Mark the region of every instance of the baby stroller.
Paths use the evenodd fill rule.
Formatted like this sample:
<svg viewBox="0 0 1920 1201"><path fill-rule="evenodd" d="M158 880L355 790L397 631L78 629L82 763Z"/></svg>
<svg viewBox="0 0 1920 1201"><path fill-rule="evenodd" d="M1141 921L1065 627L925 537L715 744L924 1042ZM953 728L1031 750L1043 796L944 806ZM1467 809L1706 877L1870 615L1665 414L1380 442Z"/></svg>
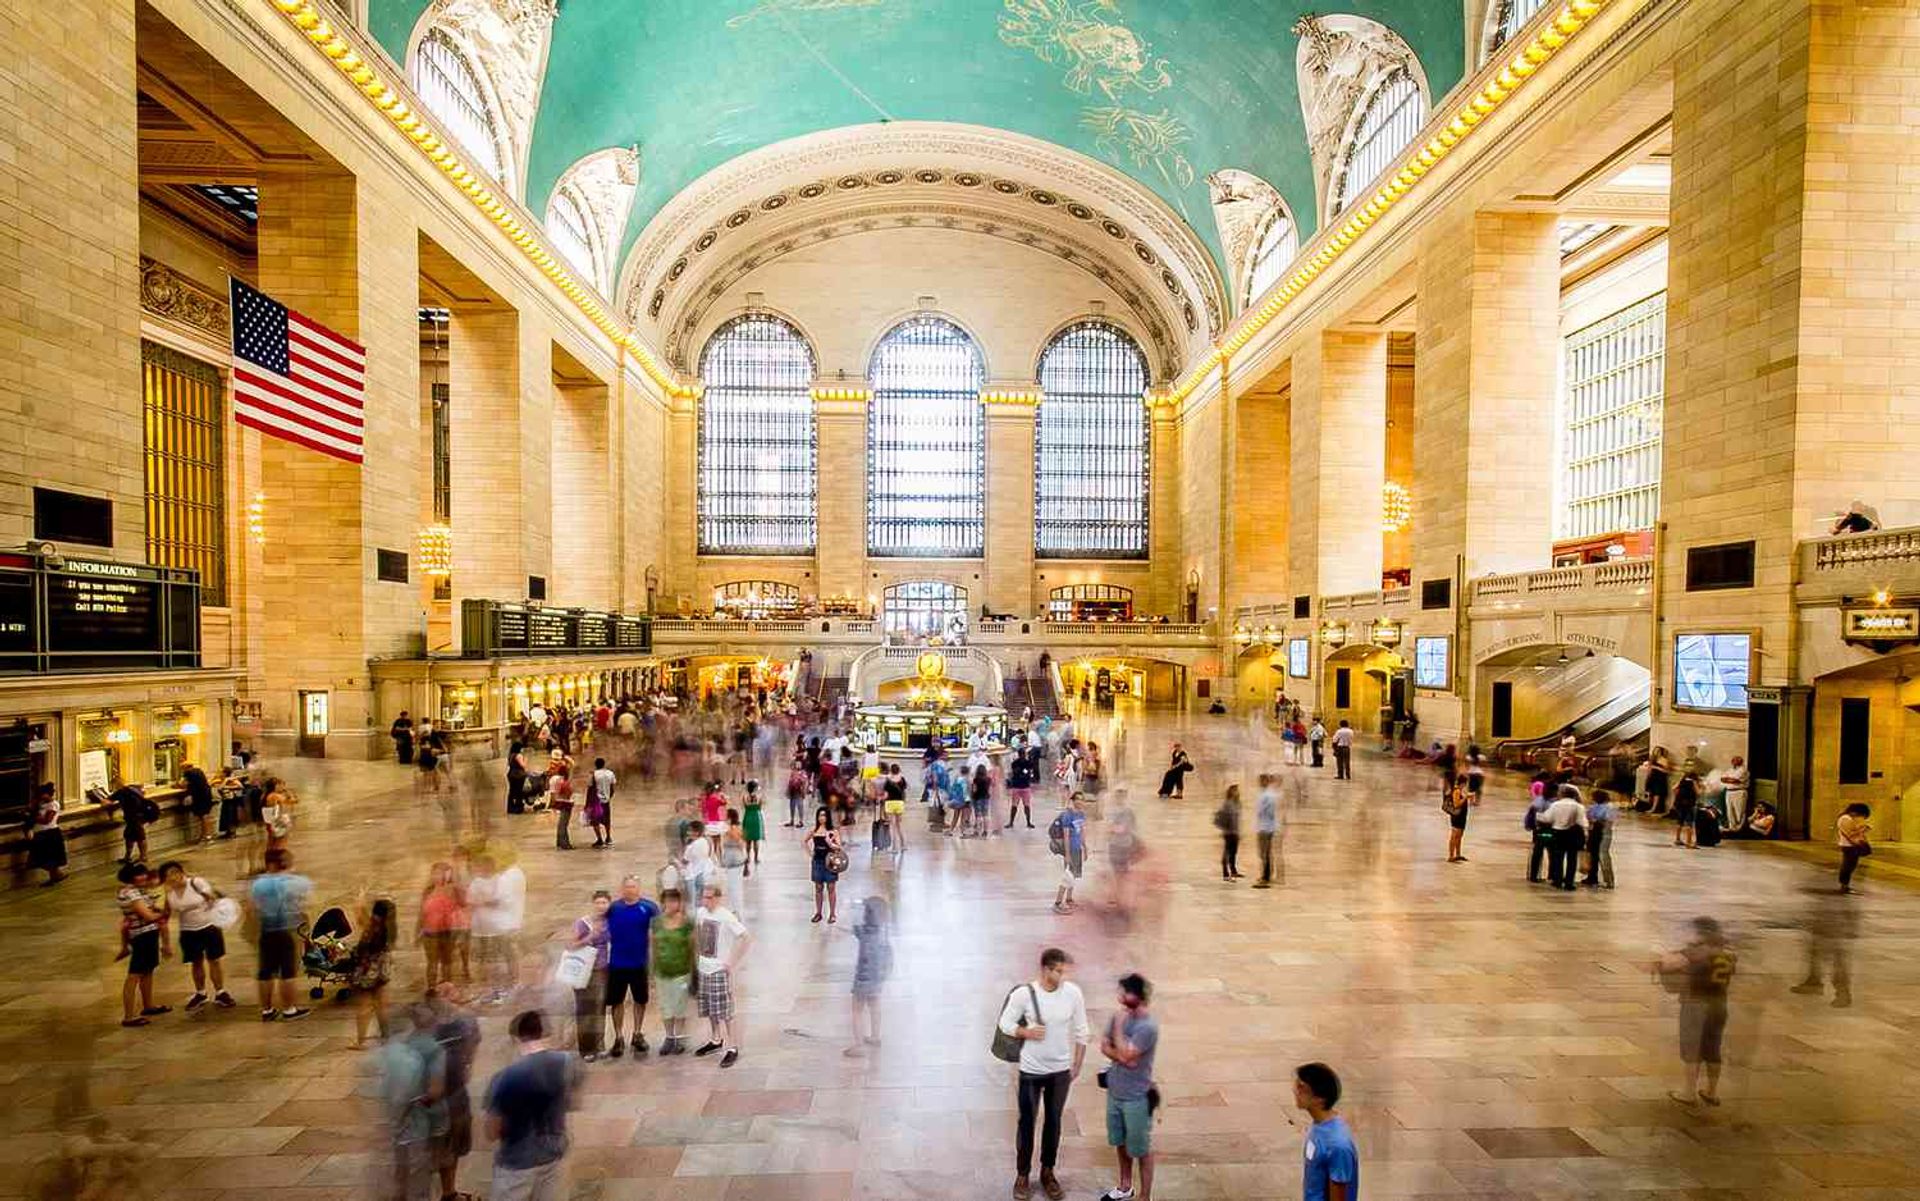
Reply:
<svg viewBox="0 0 1920 1201"><path fill-rule="evenodd" d="M308 995L318 1001L326 996L328 985L339 985L334 999L343 1002L353 993L348 984L352 960L352 949L348 942L353 926L342 908L330 906L311 925L303 924L297 929L303 946L301 960L305 975L315 981Z"/></svg>

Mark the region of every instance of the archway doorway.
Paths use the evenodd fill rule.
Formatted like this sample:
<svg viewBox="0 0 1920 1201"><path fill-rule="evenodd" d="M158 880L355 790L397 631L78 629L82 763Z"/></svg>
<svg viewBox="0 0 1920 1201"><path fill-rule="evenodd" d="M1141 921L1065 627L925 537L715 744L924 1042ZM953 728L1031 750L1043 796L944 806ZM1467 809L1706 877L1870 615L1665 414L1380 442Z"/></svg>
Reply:
<svg viewBox="0 0 1920 1201"><path fill-rule="evenodd" d="M1524 646L1500 652L1475 665L1474 734L1494 760L1514 767L1545 766L1563 754L1565 737L1574 736L1572 752L1581 763L1580 774L1603 782L1628 772L1649 743L1651 676L1645 667L1627 658L1577 645L1550 643Z"/></svg>
<svg viewBox="0 0 1920 1201"><path fill-rule="evenodd" d="M1831 837L1836 820L1846 805L1858 802L1871 806L1874 841L1920 843L1920 650L1910 650L1822 675L1813 681L1809 811L1807 829L1811 838Z"/></svg>
<svg viewBox="0 0 1920 1201"><path fill-rule="evenodd" d="M1385 726L1389 730L1398 713L1407 708L1406 683L1407 663L1395 649L1368 643L1345 646L1327 656L1324 666L1319 716L1330 730L1344 720L1363 733L1379 734Z"/></svg>

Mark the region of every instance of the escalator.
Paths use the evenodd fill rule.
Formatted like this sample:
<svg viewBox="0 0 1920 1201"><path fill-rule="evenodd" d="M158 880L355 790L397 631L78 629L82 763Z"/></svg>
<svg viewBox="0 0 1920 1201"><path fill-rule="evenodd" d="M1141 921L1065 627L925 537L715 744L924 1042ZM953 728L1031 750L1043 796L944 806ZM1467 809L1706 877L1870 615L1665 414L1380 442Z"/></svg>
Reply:
<svg viewBox="0 0 1920 1201"><path fill-rule="evenodd" d="M1630 692L1618 695L1564 726L1536 738L1504 740L1494 745L1490 756L1495 762L1513 769L1533 770L1552 767L1560 754L1562 741L1570 732L1575 740L1571 750L1576 762L1575 775L1602 784L1615 782L1623 775L1630 777L1634 765L1648 747L1651 725L1650 703L1646 695Z"/></svg>

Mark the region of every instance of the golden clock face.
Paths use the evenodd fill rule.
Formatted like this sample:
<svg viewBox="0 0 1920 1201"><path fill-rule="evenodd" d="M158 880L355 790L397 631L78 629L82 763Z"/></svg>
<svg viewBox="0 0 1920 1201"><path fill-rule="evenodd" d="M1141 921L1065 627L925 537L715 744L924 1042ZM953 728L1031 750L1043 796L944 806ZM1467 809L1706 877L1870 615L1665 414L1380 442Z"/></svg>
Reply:
<svg viewBox="0 0 1920 1201"><path fill-rule="evenodd" d="M922 679L933 680L941 678L945 671L945 660L943 655L936 651L929 650L922 653L917 660L917 672Z"/></svg>

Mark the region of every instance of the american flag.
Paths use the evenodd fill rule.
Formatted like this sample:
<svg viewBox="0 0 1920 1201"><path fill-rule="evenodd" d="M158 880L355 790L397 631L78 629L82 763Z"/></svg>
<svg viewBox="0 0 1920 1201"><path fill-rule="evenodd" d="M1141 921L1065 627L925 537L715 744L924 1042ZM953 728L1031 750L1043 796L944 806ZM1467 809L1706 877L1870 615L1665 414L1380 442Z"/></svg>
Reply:
<svg viewBox="0 0 1920 1201"><path fill-rule="evenodd" d="M365 375L365 349L238 280L230 280L234 365L234 410L236 422L349 462L360 463L363 458Z"/></svg>

